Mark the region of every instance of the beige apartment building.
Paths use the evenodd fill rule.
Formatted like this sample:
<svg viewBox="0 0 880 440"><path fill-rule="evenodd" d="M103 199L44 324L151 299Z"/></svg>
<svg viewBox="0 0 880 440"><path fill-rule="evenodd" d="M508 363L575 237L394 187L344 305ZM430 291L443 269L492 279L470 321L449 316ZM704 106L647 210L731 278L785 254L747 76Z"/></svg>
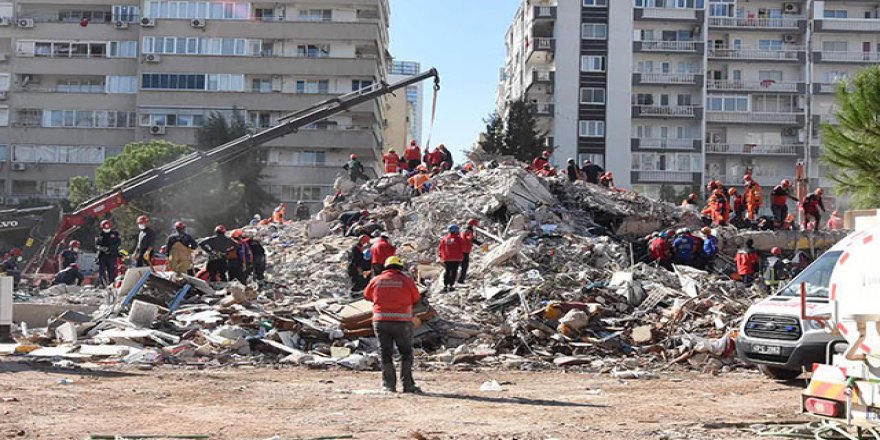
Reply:
<svg viewBox="0 0 880 440"><path fill-rule="evenodd" d="M6 206L28 198L62 199L67 196L67 180L76 175L92 176L97 166L129 142L159 140L193 145L197 129L212 112L231 115L235 108L243 112L255 131L272 126L281 115L387 79L389 7L388 0L328 0L259 2L233 1L100 0L80 3L64 0L18 0L0 4L0 197ZM261 155L266 164L266 188L281 200L317 202L331 192L332 182L351 152L359 154L371 168L377 166L383 140L384 103L374 101L266 145Z"/></svg>

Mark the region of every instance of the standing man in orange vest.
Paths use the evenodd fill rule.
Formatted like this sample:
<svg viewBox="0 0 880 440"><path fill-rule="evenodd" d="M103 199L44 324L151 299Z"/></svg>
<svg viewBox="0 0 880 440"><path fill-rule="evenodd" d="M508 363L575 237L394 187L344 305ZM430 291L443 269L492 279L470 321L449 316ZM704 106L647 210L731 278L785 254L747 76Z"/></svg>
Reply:
<svg viewBox="0 0 880 440"><path fill-rule="evenodd" d="M409 146L407 146L404 152L404 159L406 160L406 164L407 171L413 172L419 165L421 161L421 151L415 140L412 140Z"/></svg>

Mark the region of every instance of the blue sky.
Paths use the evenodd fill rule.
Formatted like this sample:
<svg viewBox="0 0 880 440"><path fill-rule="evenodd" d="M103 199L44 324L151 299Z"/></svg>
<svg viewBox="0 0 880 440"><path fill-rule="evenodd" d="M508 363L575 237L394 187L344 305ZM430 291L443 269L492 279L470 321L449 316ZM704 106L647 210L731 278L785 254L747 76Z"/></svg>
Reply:
<svg viewBox="0 0 880 440"><path fill-rule="evenodd" d="M484 128L483 120L493 109L499 69L503 64L505 55L504 35L520 2L516 0L391 0L391 52L395 59L421 62L423 70L436 66L441 76L441 88L438 104L437 116L431 141L432 147L442 142L455 153L457 163L463 159L461 152L471 147L477 136ZM429 125L431 96L430 83L425 82L423 143L426 139Z"/></svg>

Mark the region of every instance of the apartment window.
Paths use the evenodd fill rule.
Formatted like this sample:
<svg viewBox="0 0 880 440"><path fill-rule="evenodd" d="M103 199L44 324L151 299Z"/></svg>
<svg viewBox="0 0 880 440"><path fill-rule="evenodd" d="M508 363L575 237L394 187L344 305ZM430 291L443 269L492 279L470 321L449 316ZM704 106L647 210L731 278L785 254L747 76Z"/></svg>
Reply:
<svg viewBox="0 0 880 440"><path fill-rule="evenodd" d="M309 94L325 94L329 93L329 80L296 80L296 93Z"/></svg>
<svg viewBox="0 0 880 440"><path fill-rule="evenodd" d="M60 93L105 93L105 86L102 80L94 79L79 79L77 80L59 80L56 86L56 91Z"/></svg>
<svg viewBox="0 0 880 440"><path fill-rule="evenodd" d="M36 195L40 194L38 182L33 180L12 180L12 190L13 194L24 195Z"/></svg>
<svg viewBox="0 0 880 440"><path fill-rule="evenodd" d="M845 71L830 71L828 72L824 72L822 76L824 83L834 83L845 80L849 78L849 72Z"/></svg>
<svg viewBox="0 0 880 440"><path fill-rule="evenodd" d="M5 106L0 106L0 126L5 127L9 125L9 107L4 105Z"/></svg>
<svg viewBox="0 0 880 440"><path fill-rule="evenodd" d="M105 148L98 146L70 146L48 145L14 145L13 155L15 162L42 163L61 163L84 164L99 164L103 162L105 157Z"/></svg>
<svg viewBox="0 0 880 440"><path fill-rule="evenodd" d="M848 52L848 45L847 41L822 41L822 50L826 52Z"/></svg>
<svg viewBox="0 0 880 440"><path fill-rule="evenodd" d="M580 102L583 104L597 104L604 105L606 102L606 94L604 88L580 88Z"/></svg>
<svg viewBox="0 0 880 440"><path fill-rule="evenodd" d="M137 41L110 41L109 54L110 57L125 58L137 58Z"/></svg>
<svg viewBox="0 0 880 440"><path fill-rule="evenodd" d="M779 51L783 50L784 44L783 40L759 40L758 48L762 51Z"/></svg>
<svg viewBox="0 0 880 440"><path fill-rule="evenodd" d="M112 7L112 21L135 22L139 20L140 13L140 9L138 6L122 5L116 5Z"/></svg>
<svg viewBox="0 0 880 440"><path fill-rule="evenodd" d="M825 9L823 15L824 18L848 18L848 11L844 9Z"/></svg>
<svg viewBox="0 0 880 440"><path fill-rule="evenodd" d="M0 73L0 92L8 91L10 86L10 74L6 73Z"/></svg>
<svg viewBox="0 0 880 440"><path fill-rule="evenodd" d="M606 7L607 5L607 0L583 0L583 6L586 7Z"/></svg>
<svg viewBox="0 0 880 440"><path fill-rule="evenodd" d="M113 94L133 94L137 92L137 76L107 76L106 81L105 92Z"/></svg>
<svg viewBox="0 0 880 440"><path fill-rule="evenodd" d="M21 109L16 111L16 125L24 127L39 127L42 121L43 111L39 109Z"/></svg>
<svg viewBox="0 0 880 440"><path fill-rule="evenodd" d="M638 93L634 95L634 100L633 104L637 105L648 106L654 105L655 101L654 99L654 95L649 93Z"/></svg>
<svg viewBox="0 0 880 440"><path fill-rule="evenodd" d="M254 8L254 18L261 21L271 21L276 20L275 14L275 10L272 8ZM280 19L284 17L277 17Z"/></svg>
<svg viewBox="0 0 880 440"><path fill-rule="evenodd" d="M268 93L272 92L272 80L268 78L252 78L251 90L254 92L261 93Z"/></svg>
<svg viewBox="0 0 880 440"><path fill-rule="evenodd" d="M234 74L207 74L207 90L211 91L244 92L244 75Z"/></svg>
<svg viewBox="0 0 880 440"><path fill-rule="evenodd" d="M767 70L760 70L758 73L758 77L759 81L764 82L778 83L783 81L783 72L774 70L773 71Z"/></svg>
<svg viewBox="0 0 880 440"><path fill-rule="evenodd" d="M41 116L41 126L49 128L134 128L135 118L134 113L130 112L117 111L69 110L44 110Z"/></svg>
<svg viewBox="0 0 880 440"><path fill-rule="evenodd" d="M45 195L51 197L56 197L65 198L69 195L68 185L68 181L45 181L44 184L45 191L44 192Z"/></svg>
<svg viewBox="0 0 880 440"><path fill-rule="evenodd" d="M296 154L296 164L306 166L321 166L325 165L326 161L326 153L322 151L301 151Z"/></svg>
<svg viewBox="0 0 880 440"><path fill-rule="evenodd" d="M747 96L740 96L732 95L728 96L723 95L719 96L710 96L707 100L709 111L743 112L749 112L749 101Z"/></svg>
<svg viewBox="0 0 880 440"><path fill-rule="evenodd" d="M299 20L306 21L332 21L332 9L309 9L307 10L299 10Z"/></svg>
<svg viewBox="0 0 880 440"><path fill-rule="evenodd" d="M370 80L352 80L352 91L358 91L364 88L371 87L374 83Z"/></svg>
<svg viewBox="0 0 880 440"><path fill-rule="evenodd" d="M204 123L206 110L198 109L150 109L141 113L139 124L142 126L150 126L154 125L180 127L201 127ZM220 112L227 117L231 116L231 112Z"/></svg>
<svg viewBox="0 0 880 440"><path fill-rule="evenodd" d="M9 158L9 146L7 145L0 144L0 162L6 162ZM0 184L0 189L1 189L5 186L2 184Z"/></svg>
<svg viewBox="0 0 880 440"><path fill-rule="evenodd" d="M260 128L268 128L272 126L272 118L270 112L250 112L250 122L253 127Z"/></svg>
<svg viewBox="0 0 880 440"><path fill-rule="evenodd" d="M307 45L297 45L297 56L299 57L318 58L329 57L330 53L330 45L321 45L309 44Z"/></svg>
<svg viewBox="0 0 880 440"><path fill-rule="evenodd" d="M154 18L188 19L199 18L244 20L250 18L250 7L249 3L227 2L184 1L149 0L145 2L145 15Z"/></svg>
<svg viewBox="0 0 880 440"><path fill-rule="evenodd" d="M596 120L584 120L579 122L579 137L605 137L605 122Z"/></svg>
<svg viewBox="0 0 880 440"><path fill-rule="evenodd" d="M106 56L107 43L103 42L90 42L48 41L35 41L21 40L17 42L17 52L23 56L29 56L59 58L102 58Z"/></svg>
<svg viewBox="0 0 880 440"><path fill-rule="evenodd" d="M112 19L110 11L88 10L60 10L57 16L60 22L77 23L84 19L94 23L101 23L108 22Z"/></svg>
<svg viewBox="0 0 880 440"><path fill-rule="evenodd" d="M585 23L582 26L582 39L599 40L603 40L607 39L607 24Z"/></svg>
<svg viewBox="0 0 880 440"><path fill-rule="evenodd" d="M581 71L586 72L605 72L605 56L596 56L588 55L581 57Z"/></svg>
<svg viewBox="0 0 880 440"><path fill-rule="evenodd" d="M678 94L676 97L676 102L678 106L691 106L692 104L692 96L689 94Z"/></svg>
<svg viewBox="0 0 880 440"><path fill-rule="evenodd" d="M170 74L146 73L142 75L142 89L148 90L152 89L189 90L206 90L206 75L202 74Z"/></svg>

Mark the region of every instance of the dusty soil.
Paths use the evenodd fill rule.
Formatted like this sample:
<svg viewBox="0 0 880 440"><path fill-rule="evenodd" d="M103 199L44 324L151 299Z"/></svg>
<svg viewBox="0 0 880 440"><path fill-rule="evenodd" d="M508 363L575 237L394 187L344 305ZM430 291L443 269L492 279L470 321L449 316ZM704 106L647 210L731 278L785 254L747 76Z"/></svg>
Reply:
<svg viewBox="0 0 880 440"><path fill-rule="evenodd" d="M801 383L777 384L754 373L731 373L715 377L697 374L662 375L659 379L620 381L604 376L556 372L417 372L416 379L427 394L418 396L378 392L379 374L332 370L245 368L214 370L93 371L52 369L7 359L0 359L0 438L85 439L91 434L210 434L212 439L264 439L276 436L284 440L343 436L356 439L751 439L757 436L748 430L748 425L802 420L797 413ZM492 378L502 383L503 392L480 392L480 384Z"/></svg>

